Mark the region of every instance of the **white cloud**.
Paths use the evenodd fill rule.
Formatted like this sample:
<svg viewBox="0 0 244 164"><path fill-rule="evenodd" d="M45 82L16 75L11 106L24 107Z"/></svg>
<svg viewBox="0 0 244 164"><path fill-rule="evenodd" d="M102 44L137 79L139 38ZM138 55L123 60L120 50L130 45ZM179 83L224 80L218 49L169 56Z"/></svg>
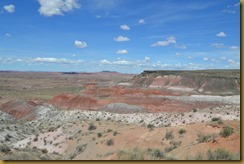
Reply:
<svg viewBox="0 0 244 164"><path fill-rule="evenodd" d="M151 61L151 58L146 56L145 57L143 61L143 62L147 62L146 63Z"/></svg>
<svg viewBox="0 0 244 164"><path fill-rule="evenodd" d="M181 54L177 52L176 55L177 56L181 56Z"/></svg>
<svg viewBox="0 0 244 164"><path fill-rule="evenodd" d="M39 4L40 4L39 13L42 15L50 17L56 15L65 15L62 13L71 11L76 8L80 8L80 6L77 2L77 0L38 0Z"/></svg>
<svg viewBox="0 0 244 164"><path fill-rule="evenodd" d="M212 58L211 60L212 62L216 62L218 61L214 58Z"/></svg>
<svg viewBox="0 0 244 164"><path fill-rule="evenodd" d="M187 56L188 59L193 59L193 57L191 56Z"/></svg>
<svg viewBox="0 0 244 164"><path fill-rule="evenodd" d="M43 58L37 57L39 58L35 58L30 61L34 62L47 63L68 63L66 64L70 63L72 63L74 62L68 59L62 58L58 59L60 58Z"/></svg>
<svg viewBox="0 0 244 164"><path fill-rule="evenodd" d="M111 64L111 62L105 59L104 59L99 62L102 64Z"/></svg>
<svg viewBox="0 0 244 164"><path fill-rule="evenodd" d="M224 9L226 10L222 10L222 12L229 13L229 14L233 14L237 11L233 10L228 10Z"/></svg>
<svg viewBox="0 0 244 164"><path fill-rule="evenodd" d="M205 61L207 61L210 60L206 57L202 59Z"/></svg>
<svg viewBox="0 0 244 164"><path fill-rule="evenodd" d="M76 40L74 43L76 47L80 48L84 48L87 47L87 43L85 42L80 41Z"/></svg>
<svg viewBox="0 0 244 164"><path fill-rule="evenodd" d="M171 36L167 38L167 41L159 41L151 45L152 47L159 46L167 46L171 43L175 44L176 42L176 38L172 36Z"/></svg>
<svg viewBox="0 0 244 164"><path fill-rule="evenodd" d="M234 3L233 7L237 7L240 6L240 2L239 2L235 4Z"/></svg>
<svg viewBox="0 0 244 164"><path fill-rule="evenodd" d="M225 37L227 35L223 32L221 32L215 35L218 37Z"/></svg>
<svg viewBox="0 0 244 164"><path fill-rule="evenodd" d="M127 54L129 52L125 49L123 50L119 50L118 49L117 54Z"/></svg>
<svg viewBox="0 0 244 164"><path fill-rule="evenodd" d="M226 60L228 58L224 57L219 58L222 60Z"/></svg>
<svg viewBox="0 0 244 164"><path fill-rule="evenodd" d="M131 40L127 37L121 36L116 37L118 38L114 38L115 41L120 42L128 41Z"/></svg>
<svg viewBox="0 0 244 164"><path fill-rule="evenodd" d="M131 30L129 26L127 25L120 25L120 29L125 30Z"/></svg>
<svg viewBox="0 0 244 164"><path fill-rule="evenodd" d="M210 45L213 47L218 48L224 48L226 46L222 43L214 43Z"/></svg>
<svg viewBox="0 0 244 164"><path fill-rule="evenodd" d="M8 33L6 33L5 36L7 37L11 37L12 35Z"/></svg>
<svg viewBox="0 0 244 164"><path fill-rule="evenodd" d="M140 24L145 24L145 23L144 19L141 19L137 22Z"/></svg>
<svg viewBox="0 0 244 164"><path fill-rule="evenodd" d="M229 48L233 50L239 49L239 47L237 46L230 46Z"/></svg>
<svg viewBox="0 0 244 164"><path fill-rule="evenodd" d="M188 48L184 45L177 45L174 47L181 49L185 49Z"/></svg>
<svg viewBox="0 0 244 164"><path fill-rule="evenodd" d="M5 5L4 8L8 13L14 13L15 11L15 6L12 4L8 5Z"/></svg>
<svg viewBox="0 0 244 164"><path fill-rule="evenodd" d="M228 62L231 63L235 63L235 61L231 59L229 59Z"/></svg>

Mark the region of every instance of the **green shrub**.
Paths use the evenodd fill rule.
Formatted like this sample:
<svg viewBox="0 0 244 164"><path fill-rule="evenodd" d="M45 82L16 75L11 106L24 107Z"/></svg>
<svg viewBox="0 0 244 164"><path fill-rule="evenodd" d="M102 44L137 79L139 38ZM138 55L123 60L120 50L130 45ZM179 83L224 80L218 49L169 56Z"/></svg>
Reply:
<svg viewBox="0 0 244 164"><path fill-rule="evenodd" d="M173 131L166 131L165 137L167 141L168 140L169 140L174 138L173 133Z"/></svg>
<svg viewBox="0 0 244 164"><path fill-rule="evenodd" d="M94 130L97 128L93 123L90 123L88 129L89 131Z"/></svg>
<svg viewBox="0 0 244 164"><path fill-rule="evenodd" d="M97 134L98 138L102 137L102 133L100 132L98 133Z"/></svg>
<svg viewBox="0 0 244 164"><path fill-rule="evenodd" d="M0 144L0 152L5 153L5 154L11 152L11 150L6 144L2 144L1 146Z"/></svg>
<svg viewBox="0 0 244 164"><path fill-rule="evenodd" d="M214 151L208 150L207 155L207 159L210 160L237 160L240 158L236 155L234 155L229 152L229 151L219 148L218 149Z"/></svg>
<svg viewBox="0 0 244 164"><path fill-rule="evenodd" d="M106 143L109 147L110 146L114 145L114 143L113 139L109 139Z"/></svg>
<svg viewBox="0 0 244 164"><path fill-rule="evenodd" d="M49 153L48 152L48 150L47 149L43 149L41 150L43 154Z"/></svg>
<svg viewBox="0 0 244 164"><path fill-rule="evenodd" d="M112 129L108 129L107 132L112 132L113 130Z"/></svg>
<svg viewBox="0 0 244 164"><path fill-rule="evenodd" d="M226 126L224 127L223 128L222 132L221 130L219 134L223 137L227 137L233 134L234 133L234 129L232 127Z"/></svg>
<svg viewBox="0 0 244 164"><path fill-rule="evenodd" d="M133 149L132 149L125 151L119 151L117 154L119 160L144 160L144 157L145 151L140 150L142 149L135 148Z"/></svg>
<svg viewBox="0 0 244 164"><path fill-rule="evenodd" d="M214 117L210 120L213 122L220 121L222 119L219 117Z"/></svg>
<svg viewBox="0 0 244 164"><path fill-rule="evenodd" d="M152 159L156 160L154 159L160 159L165 157L165 156L164 152L163 152L158 149L148 149L147 151L149 155L149 157L152 161Z"/></svg>
<svg viewBox="0 0 244 164"><path fill-rule="evenodd" d="M177 146L175 145L173 145L171 146L167 147L163 150L167 153L177 148Z"/></svg>
<svg viewBox="0 0 244 164"><path fill-rule="evenodd" d="M115 135L120 134L116 131L114 131L113 134L113 136L117 136Z"/></svg>
<svg viewBox="0 0 244 164"><path fill-rule="evenodd" d="M216 135L214 134L205 135L201 134L198 134L198 140L197 138L198 143L208 142L215 139L216 137Z"/></svg>
<svg viewBox="0 0 244 164"><path fill-rule="evenodd" d="M151 130L155 127L154 126L153 124L148 124L147 127L148 128Z"/></svg>
<svg viewBox="0 0 244 164"><path fill-rule="evenodd" d="M177 132L180 134L182 134L186 133L186 130L185 129L181 129Z"/></svg>

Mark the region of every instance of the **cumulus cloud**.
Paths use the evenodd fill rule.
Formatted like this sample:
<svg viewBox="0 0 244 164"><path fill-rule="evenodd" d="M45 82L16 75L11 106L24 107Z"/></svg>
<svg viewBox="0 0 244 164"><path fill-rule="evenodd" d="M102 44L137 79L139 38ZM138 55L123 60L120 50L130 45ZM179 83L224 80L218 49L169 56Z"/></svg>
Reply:
<svg viewBox="0 0 244 164"><path fill-rule="evenodd" d="M177 43L176 42L176 38L172 36L168 37L166 41L159 41L151 45L152 47L159 46L167 46L172 43L173 44Z"/></svg>
<svg viewBox="0 0 244 164"><path fill-rule="evenodd" d="M224 57L219 58L222 60L226 60L228 58Z"/></svg>
<svg viewBox="0 0 244 164"><path fill-rule="evenodd" d="M120 25L120 29L125 30L131 30L129 26L127 25Z"/></svg>
<svg viewBox="0 0 244 164"><path fill-rule="evenodd" d="M188 48L184 45L177 45L174 47L181 49L185 49Z"/></svg>
<svg viewBox="0 0 244 164"><path fill-rule="evenodd" d="M63 58L43 58L37 57L39 58L35 58L30 61L34 62L47 63L73 63L71 60Z"/></svg>
<svg viewBox="0 0 244 164"><path fill-rule="evenodd" d="M227 35L223 32L221 32L215 35L218 37L225 37Z"/></svg>
<svg viewBox="0 0 244 164"><path fill-rule="evenodd" d="M64 15L64 12L69 12L76 8L80 8L80 6L77 2L77 0L38 0L39 4L40 4L39 13L42 15L49 17L56 15Z"/></svg>
<svg viewBox="0 0 244 164"><path fill-rule="evenodd" d="M233 50L239 49L239 47L237 46L230 46L229 48Z"/></svg>
<svg viewBox="0 0 244 164"><path fill-rule="evenodd" d="M202 59L205 61L207 61L210 60L206 57Z"/></svg>
<svg viewBox="0 0 244 164"><path fill-rule="evenodd" d="M151 61L151 58L146 56L145 57L143 61L143 62L147 62L146 63Z"/></svg>
<svg viewBox="0 0 244 164"><path fill-rule="evenodd" d="M8 33L6 33L5 36L7 37L11 37L12 35Z"/></svg>
<svg viewBox="0 0 244 164"><path fill-rule="evenodd" d="M177 56L181 56L181 54L177 52L176 55Z"/></svg>
<svg viewBox="0 0 244 164"><path fill-rule="evenodd" d="M104 59L99 62L102 64L111 64L111 62L105 59Z"/></svg>
<svg viewBox="0 0 244 164"><path fill-rule="evenodd" d="M144 19L141 19L137 22L140 24L145 24L145 23Z"/></svg>
<svg viewBox="0 0 244 164"><path fill-rule="evenodd" d="M15 11L15 6L12 4L8 5L5 5L4 8L8 13L14 13Z"/></svg>
<svg viewBox="0 0 244 164"><path fill-rule="evenodd" d="M87 47L87 43L85 42L81 42L83 41L76 40L74 43L76 47L80 48L84 48Z"/></svg>
<svg viewBox="0 0 244 164"><path fill-rule="evenodd" d="M118 49L117 54L127 54L128 52L129 51L125 49L123 50L119 50Z"/></svg>
<svg viewBox="0 0 244 164"><path fill-rule="evenodd" d="M120 42L130 41L131 40L127 37L121 36L116 37L118 38L114 38L115 41Z"/></svg>
<svg viewBox="0 0 244 164"><path fill-rule="evenodd" d="M240 63L233 60L234 59L230 59L227 61L230 66L235 66L235 67L240 65Z"/></svg>
<svg viewBox="0 0 244 164"><path fill-rule="evenodd" d="M225 9L226 10L222 10L222 12L229 13L229 14L233 14L237 11L233 10L229 10Z"/></svg>
<svg viewBox="0 0 244 164"><path fill-rule="evenodd" d="M210 45L213 47L218 48L224 48L226 46L222 43L214 43Z"/></svg>

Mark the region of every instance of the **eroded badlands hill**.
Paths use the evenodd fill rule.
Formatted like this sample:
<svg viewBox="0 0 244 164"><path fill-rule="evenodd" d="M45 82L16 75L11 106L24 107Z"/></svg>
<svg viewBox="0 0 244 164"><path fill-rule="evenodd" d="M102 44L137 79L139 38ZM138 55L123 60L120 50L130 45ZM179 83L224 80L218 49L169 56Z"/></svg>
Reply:
<svg viewBox="0 0 244 164"><path fill-rule="evenodd" d="M134 87L158 88L170 90L174 91L189 92L199 93L204 94L223 95L227 95L240 94L240 70L200 70L198 71L145 71L141 74L136 76L132 79L132 83Z"/></svg>
<svg viewBox="0 0 244 164"><path fill-rule="evenodd" d="M178 160L193 159L197 160L216 159L240 159L240 70L208 70L206 71L145 71L139 75L125 75L112 72L92 73L32 73L0 72L1 77L0 84L0 159L7 160L52 160L59 159L64 160L131 159Z"/></svg>

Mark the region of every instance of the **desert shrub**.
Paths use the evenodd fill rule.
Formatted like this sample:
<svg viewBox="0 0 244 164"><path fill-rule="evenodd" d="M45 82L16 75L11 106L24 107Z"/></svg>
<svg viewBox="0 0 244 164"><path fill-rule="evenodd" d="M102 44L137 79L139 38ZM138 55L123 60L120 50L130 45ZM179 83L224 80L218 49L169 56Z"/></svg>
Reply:
<svg viewBox="0 0 244 164"><path fill-rule="evenodd" d="M41 150L43 154L49 153L48 152L48 150L47 149L43 149Z"/></svg>
<svg viewBox="0 0 244 164"><path fill-rule="evenodd" d="M115 135L120 134L116 131L114 131L113 134L113 136L117 136Z"/></svg>
<svg viewBox="0 0 244 164"><path fill-rule="evenodd" d="M218 148L218 149L214 151L208 150L207 155L207 159L210 160L238 160L239 156L238 158L238 155L234 155L232 154L228 151L224 149Z"/></svg>
<svg viewBox="0 0 244 164"><path fill-rule="evenodd" d="M219 117L214 117L210 120L213 122L220 121L222 119Z"/></svg>
<svg viewBox="0 0 244 164"><path fill-rule="evenodd" d="M109 141L108 139L106 143L109 147L110 146L114 145L114 143L113 139L109 139Z"/></svg>
<svg viewBox="0 0 244 164"><path fill-rule="evenodd" d="M108 129L107 132L112 132L113 130L112 129Z"/></svg>
<svg viewBox="0 0 244 164"><path fill-rule="evenodd" d="M11 150L6 144L2 144L1 146L0 144L0 152L5 153L5 154L11 152Z"/></svg>
<svg viewBox="0 0 244 164"><path fill-rule="evenodd" d="M177 148L177 146L175 145L173 145L171 146L167 147L163 150L167 153Z"/></svg>
<svg viewBox="0 0 244 164"><path fill-rule="evenodd" d="M144 154L145 152L138 148L133 148L135 149L131 149L126 151L119 151L117 154L119 160L144 160Z"/></svg>
<svg viewBox="0 0 244 164"><path fill-rule="evenodd" d="M32 140L35 142L39 141L38 140L38 137L36 137Z"/></svg>
<svg viewBox="0 0 244 164"><path fill-rule="evenodd" d="M147 152L149 156L149 159L152 159L150 160L155 159L153 160L157 159L160 159L165 157L165 156L164 152L163 152L158 149L148 149Z"/></svg>
<svg viewBox="0 0 244 164"><path fill-rule="evenodd" d="M181 141L177 141L173 140L169 143L172 145L177 147L180 146L182 142Z"/></svg>
<svg viewBox="0 0 244 164"><path fill-rule="evenodd" d="M97 128L93 123L90 123L88 129L89 131L94 130Z"/></svg>
<svg viewBox="0 0 244 164"><path fill-rule="evenodd" d="M197 109L193 109L193 112L197 112Z"/></svg>
<svg viewBox="0 0 244 164"><path fill-rule="evenodd" d="M102 137L102 133L100 132L98 133L97 134L98 138Z"/></svg>
<svg viewBox="0 0 244 164"><path fill-rule="evenodd" d="M165 136L166 140L170 140L174 138L172 129L171 131L166 131L166 132Z"/></svg>
<svg viewBox="0 0 244 164"><path fill-rule="evenodd" d="M186 130L184 129L179 129L178 133L181 134L187 133L186 132Z"/></svg>
<svg viewBox="0 0 244 164"><path fill-rule="evenodd" d="M154 127L154 125L152 124L148 124L147 127L148 128L152 130Z"/></svg>
<svg viewBox="0 0 244 164"><path fill-rule="evenodd" d="M98 118L96 118L96 121L100 121L100 119Z"/></svg>
<svg viewBox="0 0 244 164"><path fill-rule="evenodd" d="M78 153L84 152L86 148L86 143L84 146L83 144L76 147L77 154Z"/></svg>
<svg viewBox="0 0 244 164"><path fill-rule="evenodd" d="M234 129L232 127L226 126L224 127L223 128L222 132L221 130L219 134L223 137L227 137L233 134L234 133Z"/></svg>
<svg viewBox="0 0 244 164"><path fill-rule="evenodd" d="M198 134L198 138L197 139L198 143L208 142L215 139L217 137L215 136L217 135L213 134L208 135Z"/></svg>

